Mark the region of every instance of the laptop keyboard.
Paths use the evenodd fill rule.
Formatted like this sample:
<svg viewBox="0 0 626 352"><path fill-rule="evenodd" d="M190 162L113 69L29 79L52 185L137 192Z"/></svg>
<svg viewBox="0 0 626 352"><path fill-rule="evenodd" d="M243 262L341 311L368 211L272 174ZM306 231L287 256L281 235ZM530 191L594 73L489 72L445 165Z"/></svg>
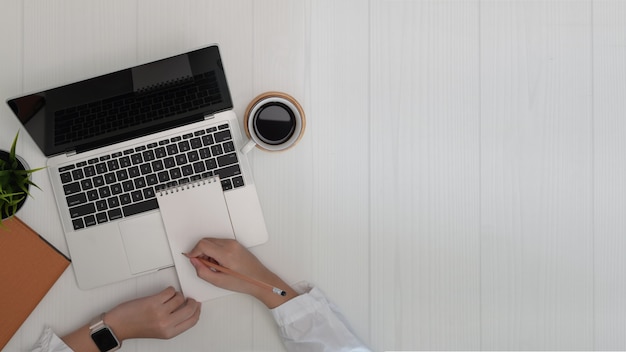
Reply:
<svg viewBox="0 0 626 352"><path fill-rule="evenodd" d="M59 168L59 175L62 183L74 229L76 230L104 223L158 208L156 193L162 189L187 183L202 178L219 175L224 191L245 186L228 123L189 133L87 160Z"/></svg>

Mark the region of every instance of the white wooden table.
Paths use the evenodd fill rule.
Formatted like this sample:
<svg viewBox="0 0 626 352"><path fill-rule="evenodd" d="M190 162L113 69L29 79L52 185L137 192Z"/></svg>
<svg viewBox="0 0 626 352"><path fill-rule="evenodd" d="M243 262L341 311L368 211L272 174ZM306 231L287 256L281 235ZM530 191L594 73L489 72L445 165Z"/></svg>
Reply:
<svg viewBox="0 0 626 352"><path fill-rule="evenodd" d="M626 71L626 2L622 1L270 0L261 1L177 0L57 0L53 1L1 0L0 13L0 91L1 99L121 69L212 43L220 43L235 107L241 121L246 104L258 93L278 89L294 95L306 109L308 125L304 138L296 148L280 155L255 151L250 156L271 239L253 251L290 282L306 279L321 287L344 311L358 333L376 350L463 349L626 349ZM170 341L128 341L124 351L279 351L283 349L268 311L250 297L234 295L204 304L200 322L193 329ZM46 324L62 335L120 301L151 294L177 281L173 269L89 291L78 290L71 268L67 270L6 347L6 351L29 350ZM45 173L33 176L44 192L36 191L19 215L62 251L68 253ZM5 104L0 109L0 148L7 148L19 127ZM45 158L24 132L17 148L33 167L45 164Z"/></svg>

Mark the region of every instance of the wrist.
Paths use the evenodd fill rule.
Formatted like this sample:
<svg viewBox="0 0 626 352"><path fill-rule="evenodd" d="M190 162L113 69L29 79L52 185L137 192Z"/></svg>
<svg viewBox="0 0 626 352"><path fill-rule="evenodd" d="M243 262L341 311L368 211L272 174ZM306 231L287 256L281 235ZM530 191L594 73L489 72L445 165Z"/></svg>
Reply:
<svg viewBox="0 0 626 352"><path fill-rule="evenodd" d="M121 344L125 340L132 338L132 333L126 325L124 319L119 313L117 309L114 308L108 312L104 313L104 321L111 329Z"/></svg>
<svg viewBox="0 0 626 352"><path fill-rule="evenodd" d="M281 280L273 284L272 285L281 289L285 291L286 294L283 296L276 293L270 290L266 289L256 288L252 295L254 297L262 303L268 308L271 309L275 308L292 299L299 295L297 292Z"/></svg>
<svg viewBox="0 0 626 352"><path fill-rule="evenodd" d="M89 330L89 334L92 341L97 348L98 351L104 352L115 351L122 347L121 341L116 335L113 329L105 320L105 313L102 313L91 321L88 326Z"/></svg>

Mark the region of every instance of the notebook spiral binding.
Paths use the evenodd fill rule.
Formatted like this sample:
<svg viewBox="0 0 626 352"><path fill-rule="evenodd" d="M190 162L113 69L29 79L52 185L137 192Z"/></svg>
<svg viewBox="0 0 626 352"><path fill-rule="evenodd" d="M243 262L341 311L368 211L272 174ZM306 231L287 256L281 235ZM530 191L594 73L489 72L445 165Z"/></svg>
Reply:
<svg viewBox="0 0 626 352"><path fill-rule="evenodd" d="M211 176L204 178L200 179L183 184L169 187L163 189L158 192L159 196L161 197L165 195L172 194L190 189L203 185L215 182L219 182L219 176Z"/></svg>

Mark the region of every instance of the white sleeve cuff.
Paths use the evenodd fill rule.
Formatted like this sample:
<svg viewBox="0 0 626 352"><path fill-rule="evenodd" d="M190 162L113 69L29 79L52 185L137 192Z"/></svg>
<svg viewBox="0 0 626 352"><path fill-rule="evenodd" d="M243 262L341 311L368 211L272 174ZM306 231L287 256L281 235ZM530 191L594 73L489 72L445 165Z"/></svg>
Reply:
<svg viewBox="0 0 626 352"><path fill-rule="evenodd" d="M40 336L37 342L33 347L32 352L73 352L52 330L50 327L46 327Z"/></svg>

